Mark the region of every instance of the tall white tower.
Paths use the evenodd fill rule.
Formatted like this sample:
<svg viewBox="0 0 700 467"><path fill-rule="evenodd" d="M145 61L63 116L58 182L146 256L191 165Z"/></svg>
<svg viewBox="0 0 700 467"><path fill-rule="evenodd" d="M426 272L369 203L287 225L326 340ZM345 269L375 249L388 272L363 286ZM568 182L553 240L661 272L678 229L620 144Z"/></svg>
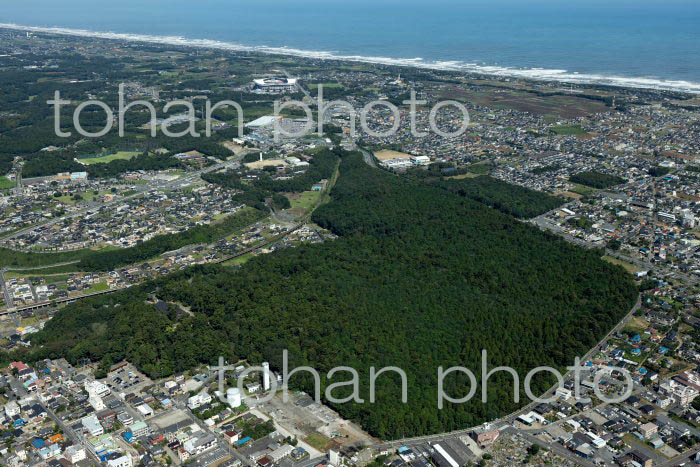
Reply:
<svg viewBox="0 0 700 467"><path fill-rule="evenodd" d="M263 371L263 390L267 392L270 388L270 375L269 364L268 362L264 362L262 363Z"/></svg>

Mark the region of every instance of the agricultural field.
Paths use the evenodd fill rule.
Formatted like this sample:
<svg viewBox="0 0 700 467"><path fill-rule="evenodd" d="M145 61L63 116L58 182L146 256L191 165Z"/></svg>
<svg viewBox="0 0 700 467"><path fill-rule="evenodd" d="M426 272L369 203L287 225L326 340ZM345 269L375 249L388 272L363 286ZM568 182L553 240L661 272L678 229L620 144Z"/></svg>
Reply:
<svg viewBox="0 0 700 467"><path fill-rule="evenodd" d="M480 163L475 163L468 166L467 168L470 173L478 175L486 175L490 173L493 168L493 166L488 163L482 162L478 162Z"/></svg>
<svg viewBox="0 0 700 467"><path fill-rule="evenodd" d="M492 88L494 89L482 88L476 92L453 87L442 91L440 98L460 100L470 102L496 110L510 109L523 112L527 112L551 118L552 120L577 118L604 112L611 110L602 102L570 95L560 95L540 96L534 93L513 89Z"/></svg>
<svg viewBox="0 0 700 467"><path fill-rule="evenodd" d="M594 188L589 187L579 184L574 184L574 187L571 189L571 193L572 192L583 197L591 195L595 190Z"/></svg>

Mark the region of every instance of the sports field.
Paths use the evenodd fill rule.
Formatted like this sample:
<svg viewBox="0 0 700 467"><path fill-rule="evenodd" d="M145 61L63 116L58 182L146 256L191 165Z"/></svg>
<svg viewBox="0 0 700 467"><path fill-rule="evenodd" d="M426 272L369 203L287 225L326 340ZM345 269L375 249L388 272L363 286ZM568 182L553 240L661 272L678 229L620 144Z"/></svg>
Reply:
<svg viewBox="0 0 700 467"><path fill-rule="evenodd" d="M79 163L87 165L102 163L108 163L114 160L127 160L132 158L140 154L139 152L129 151L119 151L118 153L97 157L77 159Z"/></svg>

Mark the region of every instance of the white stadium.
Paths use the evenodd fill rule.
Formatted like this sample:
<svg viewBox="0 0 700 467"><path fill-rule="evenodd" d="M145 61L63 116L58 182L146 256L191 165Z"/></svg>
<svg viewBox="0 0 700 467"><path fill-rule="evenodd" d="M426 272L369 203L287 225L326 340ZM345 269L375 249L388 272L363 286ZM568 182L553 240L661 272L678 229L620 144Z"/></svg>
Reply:
<svg viewBox="0 0 700 467"><path fill-rule="evenodd" d="M297 78L265 78L263 79L255 79L253 82L253 92L265 94L278 94L297 91Z"/></svg>

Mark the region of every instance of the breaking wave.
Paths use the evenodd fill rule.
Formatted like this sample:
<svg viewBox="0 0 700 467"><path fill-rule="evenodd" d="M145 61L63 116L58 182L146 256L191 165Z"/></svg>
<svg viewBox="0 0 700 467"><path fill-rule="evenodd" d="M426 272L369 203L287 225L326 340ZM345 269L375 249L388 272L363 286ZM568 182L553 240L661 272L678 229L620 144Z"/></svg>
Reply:
<svg viewBox="0 0 700 467"><path fill-rule="evenodd" d="M178 36L161 36L106 32L98 32L87 30L56 27L37 27L0 23L0 28L46 33L117 40L217 49L245 52L253 52L284 55L325 60L335 60L370 63L397 66L408 66L436 70L465 72L504 77L509 77L577 84L594 84L624 87L700 93L700 83L681 80L669 80L647 77L628 77L599 74L584 74L561 69L529 68L520 68L482 65L458 61L426 60L422 58L403 59L377 56L341 55L325 51L304 50L287 47L251 46L206 39L195 39Z"/></svg>

